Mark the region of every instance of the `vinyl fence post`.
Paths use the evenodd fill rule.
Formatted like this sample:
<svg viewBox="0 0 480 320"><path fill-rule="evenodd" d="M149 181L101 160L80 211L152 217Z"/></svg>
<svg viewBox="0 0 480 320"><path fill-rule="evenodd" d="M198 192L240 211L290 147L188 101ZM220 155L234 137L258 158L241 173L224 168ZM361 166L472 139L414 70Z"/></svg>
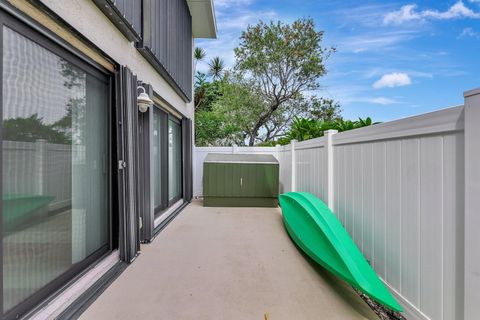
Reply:
<svg viewBox="0 0 480 320"><path fill-rule="evenodd" d="M296 191L296 157L295 152L296 140L291 140L291 191L294 192Z"/></svg>
<svg viewBox="0 0 480 320"><path fill-rule="evenodd" d="M47 177L46 178L47 164L47 140L43 139L38 139L35 143L35 149L36 181L37 186L36 189L36 193L39 195L44 195L46 191Z"/></svg>
<svg viewBox="0 0 480 320"><path fill-rule="evenodd" d="M280 152L281 146L280 144L276 144L275 149L275 155L276 159L280 162Z"/></svg>
<svg viewBox="0 0 480 320"><path fill-rule="evenodd" d="M477 319L480 314L480 252L478 248L480 241L480 153L480 88L473 90L464 93L464 117L465 125L464 129L465 141L465 188L464 247L464 311L464 319Z"/></svg>
<svg viewBox="0 0 480 320"><path fill-rule="evenodd" d="M328 130L324 132L325 136L325 143L327 162L327 204L330 209L334 212L334 170L333 149L333 145L332 141L333 135L337 133L337 130Z"/></svg>
<svg viewBox="0 0 480 320"><path fill-rule="evenodd" d="M235 144L233 144L232 147L232 152L233 154L237 154L238 152L238 146Z"/></svg>

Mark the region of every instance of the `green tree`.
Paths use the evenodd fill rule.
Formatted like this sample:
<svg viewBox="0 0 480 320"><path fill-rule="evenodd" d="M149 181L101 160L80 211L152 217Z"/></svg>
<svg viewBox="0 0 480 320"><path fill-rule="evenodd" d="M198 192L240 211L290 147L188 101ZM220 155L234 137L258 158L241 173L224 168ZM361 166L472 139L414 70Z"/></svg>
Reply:
<svg viewBox="0 0 480 320"><path fill-rule="evenodd" d="M247 80L227 74L220 80L215 80L211 82L203 79L197 82L197 93L202 92L202 99L197 108L195 117L196 129L196 144L200 146L203 145L229 145L234 143L240 145L244 145L252 124L255 120L262 102L262 96L257 92L253 91Z"/></svg>
<svg viewBox="0 0 480 320"><path fill-rule="evenodd" d="M204 60L206 56L206 52L203 48L197 47L195 47L194 52L194 71L196 68L196 66L199 61L203 61Z"/></svg>
<svg viewBox="0 0 480 320"><path fill-rule="evenodd" d="M253 135L252 129L255 123L258 118L258 114L263 110L263 99L261 92L257 91L250 81L234 75L226 75L221 82L220 90L221 94L217 96L211 107L212 111L223 116L227 123L234 124L238 132L230 132L230 141L239 145L244 145L247 138Z"/></svg>
<svg viewBox="0 0 480 320"><path fill-rule="evenodd" d="M206 74L198 72L197 71L195 85L194 103L196 112L205 111L210 111L212 105L222 94L221 89L221 85L222 81L220 80L209 81Z"/></svg>
<svg viewBox="0 0 480 320"><path fill-rule="evenodd" d="M285 104L299 98L305 91L317 89L319 78L326 74L325 61L334 50L333 48L326 48L321 46L324 31L316 31L313 19L299 19L290 24L280 22L260 23L249 27L242 33L239 46L235 50L236 63L235 69L252 79L256 88L261 92L263 97L262 110L258 114L255 122L250 130L249 145L254 145L262 128L269 122L280 107Z"/></svg>
<svg viewBox="0 0 480 320"><path fill-rule="evenodd" d="M224 72L225 66L224 60L217 56L213 58L212 58L208 64L209 68L209 74L213 79L214 80L219 80L222 76Z"/></svg>
<svg viewBox="0 0 480 320"><path fill-rule="evenodd" d="M307 98L301 96L284 103L276 110L265 124L257 137L262 143L266 143L270 141L274 141L286 134L286 133L292 125L295 118L305 118L324 121L329 121L341 118L341 109L338 103L330 99L319 98L314 96Z"/></svg>
<svg viewBox="0 0 480 320"><path fill-rule="evenodd" d="M358 121L344 120L343 118L339 118L331 120L325 120L321 119L319 120L308 118L301 118L295 117L290 128L285 135L278 140L279 143L283 145L290 143L291 140L303 141L323 136L325 131L333 129L341 132L360 128L377 124L381 122L373 122L370 116L364 119L360 118Z"/></svg>
<svg viewBox="0 0 480 320"><path fill-rule="evenodd" d="M201 111L196 114L195 119L195 144L198 146L213 146L230 145L240 140L239 132L241 132L237 124L227 121L225 115L214 111Z"/></svg>
<svg viewBox="0 0 480 320"><path fill-rule="evenodd" d="M252 129L258 120L258 116L264 109L264 101L262 92L254 85L253 81L232 73L228 73L220 80L209 81L205 74L197 73L195 85L196 131L196 145L220 145L231 144L244 145L254 133ZM301 96L281 105L272 115L262 128L257 136L257 141L264 145L283 137L290 128L295 117L326 121L339 118L341 110L339 104L331 100L315 97L305 98ZM225 125L222 121L230 125Z"/></svg>
<svg viewBox="0 0 480 320"><path fill-rule="evenodd" d="M42 139L46 140L50 143L63 144L71 144L71 136L67 131L67 133L57 130L56 124L50 125L45 124L43 118L39 117L37 113L35 113L28 117L21 117L6 119L3 122L3 139L6 140L13 141L34 142L37 140Z"/></svg>
<svg viewBox="0 0 480 320"><path fill-rule="evenodd" d="M333 121L341 118L341 108L340 104L332 99L328 99L322 98L312 97L309 104L307 112L308 116L312 119L316 120L329 121Z"/></svg>

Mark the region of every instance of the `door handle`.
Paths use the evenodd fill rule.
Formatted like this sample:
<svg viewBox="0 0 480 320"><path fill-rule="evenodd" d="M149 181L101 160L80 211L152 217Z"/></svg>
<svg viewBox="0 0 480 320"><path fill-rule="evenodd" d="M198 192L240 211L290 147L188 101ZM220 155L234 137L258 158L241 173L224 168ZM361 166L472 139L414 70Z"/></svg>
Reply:
<svg viewBox="0 0 480 320"><path fill-rule="evenodd" d="M243 187L243 178L240 178L240 186Z"/></svg>

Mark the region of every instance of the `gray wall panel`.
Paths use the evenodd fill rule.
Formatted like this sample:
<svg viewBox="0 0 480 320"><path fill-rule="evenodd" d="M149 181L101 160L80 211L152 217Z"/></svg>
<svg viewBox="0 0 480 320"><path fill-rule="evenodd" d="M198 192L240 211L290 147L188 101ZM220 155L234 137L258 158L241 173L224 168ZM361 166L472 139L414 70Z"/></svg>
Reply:
<svg viewBox="0 0 480 320"><path fill-rule="evenodd" d="M191 101L193 80L192 67L192 20L186 0L93 0L97 5L121 32L131 41L135 41L139 50L185 101Z"/></svg>
<svg viewBox="0 0 480 320"><path fill-rule="evenodd" d="M143 0L145 14L143 20L143 43L138 45L140 50L148 59L151 63L155 65L166 79L186 100L190 101L192 97L192 23L190 13L186 1L182 0Z"/></svg>
<svg viewBox="0 0 480 320"><path fill-rule="evenodd" d="M142 36L142 0L93 0L97 5L105 14L128 39L132 41L140 41Z"/></svg>

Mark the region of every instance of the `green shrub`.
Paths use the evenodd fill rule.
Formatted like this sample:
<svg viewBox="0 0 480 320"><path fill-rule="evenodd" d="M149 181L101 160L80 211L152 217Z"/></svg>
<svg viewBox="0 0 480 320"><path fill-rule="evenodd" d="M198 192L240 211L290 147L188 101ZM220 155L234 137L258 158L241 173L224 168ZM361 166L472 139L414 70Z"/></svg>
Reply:
<svg viewBox="0 0 480 320"><path fill-rule="evenodd" d="M357 121L345 120L341 118L328 121L316 120L305 118L299 118L295 117L289 131L277 141L279 144L284 145L289 144L292 140L303 141L323 136L325 131L330 130L336 130L340 132L351 130L380 123L381 122L372 122L372 118L368 117L364 119L361 118Z"/></svg>

